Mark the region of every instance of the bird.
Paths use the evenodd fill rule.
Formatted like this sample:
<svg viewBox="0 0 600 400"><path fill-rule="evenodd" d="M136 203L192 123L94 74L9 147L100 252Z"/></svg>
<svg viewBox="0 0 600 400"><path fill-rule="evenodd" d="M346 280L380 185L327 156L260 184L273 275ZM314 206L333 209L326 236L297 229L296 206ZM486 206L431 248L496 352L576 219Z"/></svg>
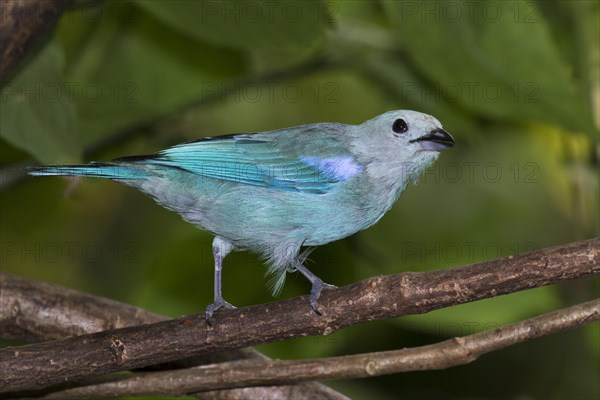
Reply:
<svg viewBox="0 0 600 400"><path fill-rule="evenodd" d="M214 301L204 310L207 323L220 308L236 308L223 298L221 275L223 260L233 251L249 251L259 254L268 264L267 273L272 294L277 295L283 287L287 273L299 271L311 284L309 302L313 311L319 315L318 299L324 289L332 289L336 286L325 283L304 265L307 256L314 248L352 235L373 225L389 210L409 184L416 183L425 170L438 158L440 152L453 147L455 140L434 116L411 110L389 111L357 125L328 122L309 124L265 132L235 134L207 137L173 146L153 154L124 157L107 162L94 162L78 165L53 165L28 167L27 172L34 176L77 176L107 178L136 188L150 196L159 204L177 213L185 220L214 235L212 250L214 258Z"/></svg>

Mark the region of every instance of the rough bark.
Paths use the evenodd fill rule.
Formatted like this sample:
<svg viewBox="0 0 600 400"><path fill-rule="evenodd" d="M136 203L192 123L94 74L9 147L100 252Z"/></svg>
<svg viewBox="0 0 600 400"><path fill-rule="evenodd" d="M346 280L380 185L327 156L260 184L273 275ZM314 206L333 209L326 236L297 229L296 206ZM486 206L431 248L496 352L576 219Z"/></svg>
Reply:
<svg viewBox="0 0 600 400"><path fill-rule="evenodd" d="M86 334L167 320L168 318L131 305L58 286L0 273L0 337L29 342L36 342L61 339ZM299 384L241 388L226 390L215 390L198 394L195 396L206 400L305 399L347 400L347 397L322 384L313 381ZM201 365L244 360L269 361L269 357L249 348L207 354L153 367L157 369L178 368L186 368Z"/></svg>
<svg viewBox="0 0 600 400"><path fill-rule="evenodd" d="M0 4L0 79L8 75L39 40L43 38L45 33L52 29L67 7L72 4L74 0L2 0Z"/></svg>
<svg viewBox="0 0 600 400"><path fill-rule="evenodd" d="M2 391L39 389L59 383L96 375L173 361L186 357L249 346L308 335L327 335L341 328L363 322L425 312L454 305L600 273L600 238L565 245L457 268L420 273L407 273L374 277L339 289L323 291L320 301L321 317L311 310L306 296L234 310L222 310L216 314L212 326L206 324L202 314L133 327L123 328L65 339L2 349L0 353L0 386Z"/></svg>
<svg viewBox="0 0 600 400"><path fill-rule="evenodd" d="M216 365L161 372L139 374L119 381L85 386L56 392L44 397L50 399L82 399L148 395L182 395L202 390L273 384L288 384L319 379L355 379L402 372L443 369L472 362L484 354L536 338L576 327L598 320L600 316L600 300L595 300L556 311L503 327L416 348L307 360L290 361L274 360L264 361L248 360L228 362Z"/></svg>

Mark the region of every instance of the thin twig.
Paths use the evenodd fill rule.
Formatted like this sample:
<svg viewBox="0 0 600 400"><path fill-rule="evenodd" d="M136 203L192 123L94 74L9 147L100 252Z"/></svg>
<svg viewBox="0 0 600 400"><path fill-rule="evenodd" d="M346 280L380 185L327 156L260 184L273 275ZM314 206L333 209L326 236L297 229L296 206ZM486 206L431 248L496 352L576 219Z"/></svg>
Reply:
<svg viewBox="0 0 600 400"><path fill-rule="evenodd" d="M583 325L600 319L600 299L590 301L499 328L416 348L309 360L290 361L272 360L268 361L246 360L172 371L143 373L119 381L68 389L49 394L42 398L68 400L73 399L104 398L125 396L160 395L183 395L200 391L258 385L289 384L313 380L354 379L411 371L436 370L470 363L485 354L513 345Z"/></svg>
<svg viewBox="0 0 600 400"><path fill-rule="evenodd" d="M59 286L0 273L0 337L29 342L53 340L125 327L167 320L168 318L131 305L100 297ZM219 390L202 393L197 396L208 400L241 399L305 399L316 398L332 400L346 400L347 397L322 384L313 381L297 385L286 385L226 390ZM180 368L238 360L247 360L268 361L267 357L253 349L245 348L207 354L183 360L162 367Z"/></svg>
<svg viewBox="0 0 600 400"><path fill-rule="evenodd" d="M196 355L311 335L328 335L341 328L363 322L425 312L468 302L600 273L600 237L516 256L511 256L457 268L419 273L404 273L395 275L374 277L339 289L324 291L320 299L321 316L313 313L306 296L234 310L222 310L215 315L212 327L206 324L201 314L145 325L102 332L49 342L5 348L0 351L0 391L29 390L44 388L58 383L118 371L144 367Z"/></svg>

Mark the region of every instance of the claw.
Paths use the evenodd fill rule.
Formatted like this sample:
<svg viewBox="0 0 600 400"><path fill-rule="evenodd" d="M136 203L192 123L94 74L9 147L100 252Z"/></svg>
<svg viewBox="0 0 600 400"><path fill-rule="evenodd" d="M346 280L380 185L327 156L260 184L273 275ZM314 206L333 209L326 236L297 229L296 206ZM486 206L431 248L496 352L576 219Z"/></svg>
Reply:
<svg viewBox="0 0 600 400"><path fill-rule="evenodd" d="M207 323L207 324L211 325L210 320L211 317L213 316L214 312L222 308L231 309L235 309L236 307L231 304L223 299L218 299L220 300L216 300L213 303L208 305L205 312L205 319Z"/></svg>
<svg viewBox="0 0 600 400"><path fill-rule="evenodd" d="M317 278L313 283L309 297L311 307L316 314L320 316L322 315L321 311L318 308L317 301L320 296L323 289L328 290L338 288L334 285L328 284Z"/></svg>
<svg viewBox="0 0 600 400"><path fill-rule="evenodd" d="M324 283L323 281L307 269L298 259L293 262L293 267L307 278L311 282L312 286L309 298L310 303L311 307L316 314L320 316L322 314L318 308L317 301L323 289L335 289L336 286Z"/></svg>

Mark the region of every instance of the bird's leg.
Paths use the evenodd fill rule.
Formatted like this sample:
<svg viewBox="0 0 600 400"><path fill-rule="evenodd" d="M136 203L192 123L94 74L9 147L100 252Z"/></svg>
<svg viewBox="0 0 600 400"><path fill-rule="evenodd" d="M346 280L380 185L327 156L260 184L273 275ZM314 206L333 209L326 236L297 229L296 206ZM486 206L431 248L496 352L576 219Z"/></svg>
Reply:
<svg viewBox="0 0 600 400"><path fill-rule="evenodd" d="M216 236L213 241L212 248L213 246L213 253L215 265L214 274L214 302L206 307L205 318L208 323L214 312L223 307L228 308L235 308L234 306L224 300L222 296L222 282L221 275L223 259L235 248L233 244L218 236Z"/></svg>
<svg viewBox="0 0 600 400"><path fill-rule="evenodd" d="M311 307L316 314L322 315L317 306L317 301L323 289L334 289L338 287L330 284L325 283L318 277L309 270L299 261L295 260L292 266L302 274L311 282L312 286L309 298L310 303Z"/></svg>

